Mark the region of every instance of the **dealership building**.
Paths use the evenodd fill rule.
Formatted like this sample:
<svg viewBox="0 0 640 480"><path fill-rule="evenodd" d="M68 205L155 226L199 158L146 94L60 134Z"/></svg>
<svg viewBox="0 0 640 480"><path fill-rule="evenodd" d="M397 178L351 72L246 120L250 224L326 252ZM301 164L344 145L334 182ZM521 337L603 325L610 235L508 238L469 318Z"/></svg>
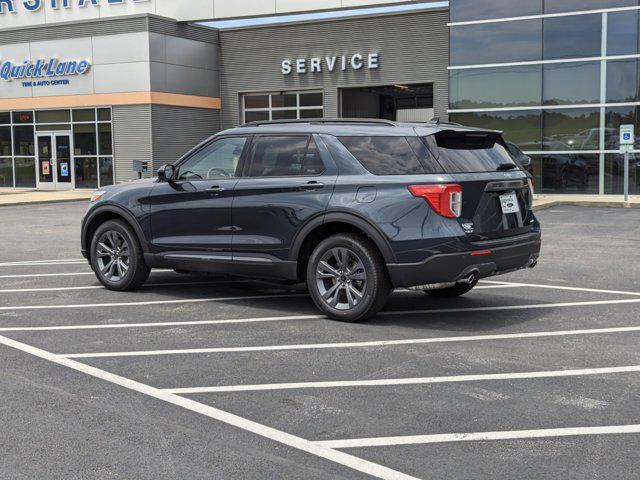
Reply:
<svg viewBox="0 0 640 480"><path fill-rule="evenodd" d="M328 117L371 118L424 122L434 118L505 131L505 137L532 157L537 191L554 193L621 194L623 186L622 157L619 153L618 132L620 124L637 124L640 105L640 6L637 0L456 0L445 2L406 2L354 0L305 1L261 0L0 0L0 187L51 189L95 188L132 179L151 175L161 164L172 163L198 142L219 131L248 121ZM252 16L267 16L394 3L404 4L395 11L353 11L338 17L215 29L211 21ZM630 172L631 193L640 194L640 166L633 153Z"/></svg>

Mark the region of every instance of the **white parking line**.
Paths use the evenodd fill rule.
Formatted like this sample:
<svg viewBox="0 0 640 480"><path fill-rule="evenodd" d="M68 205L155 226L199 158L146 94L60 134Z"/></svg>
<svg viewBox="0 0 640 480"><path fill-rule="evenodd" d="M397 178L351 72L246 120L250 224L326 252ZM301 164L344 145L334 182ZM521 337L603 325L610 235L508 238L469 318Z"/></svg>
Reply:
<svg viewBox="0 0 640 480"><path fill-rule="evenodd" d="M28 278L49 277L74 276L95 275L94 272L71 272L67 273L59 273L37 274L31 274L9 275L0 275L0 279Z"/></svg>
<svg viewBox="0 0 640 480"><path fill-rule="evenodd" d="M384 480L418 480L418 479L381 465L320 445L316 443L261 424L213 407L176 395L155 388L69 359L61 358L54 354L8 338L0 336L0 344L19 350L56 364L64 366L91 376L128 389L191 411L299 450Z"/></svg>
<svg viewBox="0 0 640 480"><path fill-rule="evenodd" d="M595 293L599 293L621 295L627 295L640 296L640 292L610 290L604 289L598 289L557 285L530 284L526 283L516 283L482 280L482 283L487 283L505 287L507 286L522 287L534 288L549 289L571 291L575 291Z"/></svg>
<svg viewBox="0 0 640 480"><path fill-rule="evenodd" d="M632 366L583 369L492 374L466 375L413 378L342 381L308 382L269 384L200 387L164 389L164 391L177 394L216 393L283 390L317 388L360 387L383 386L416 385L497 380L506 380L585 376L609 374L640 372L640 365Z"/></svg>
<svg viewBox="0 0 640 480"><path fill-rule="evenodd" d="M276 345L260 346L226 347L165 350L157 350L118 352L107 352L60 354L61 357L70 358L94 358L117 357L149 356L164 355L215 353L256 352L272 351L305 350L374 347L443 343L504 340L582 335L635 332L640 331L640 326L628 327L536 332L466 336L440 337L359 342L312 344Z"/></svg>
<svg viewBox="0 0 640 480"><path fill-rule="evenodd" d="M322 315L300 315L298 316L285 316L263 317L236 319L207 320L197 321L183 321L165 322L143 323L111 324L78 325L60 326L22 327L12 327L0 328L0 332L27 332L50 331L98 330L133 328L165 327L178 326L192 326L205 325L228 324L253 323L269 322L303 320L312 320L327 319Z"/></svg>
<svg viewBox="0 0 640 480"><path fill-rule="evenodd" d="M84 264L88 265L87 260L77 260L73 261L48 262L28 263L30 262L3 263L0 263L0 267L9 267L46 266L74 265L80 265Z"/></svg>
<svg viewBox="0 0 640 480"><path fill-rule="evenodd" d="M633 425L601 426L586 427L507 431L464 433L439 434L407 436L367 438L340 440L318 441L316 444L335 449L406 445L475 441L486 441L543 438L573 436L640 433L640 425Z"/></svg>
<svg viewBox="0 0 640 480"><path fill-rule="evenodd" d="M83 263L87 263L86 259L79 258L75 259L58 259L44 260L24 261L6 262L0 263L0 266L8 266L41 265L53 265L71 263L77 263L81 262Z"/></svg>
<svg viewBox="0 0 640 480"><path fill-rule="evenodd" d="M269 295L262 295L240 296L222 297L187 299L147 301L131 302L109 303L85 304L49 305L18 306L0 307L0 311L15 310L35 310L58 309L72 309L95 308L138 306L181 304L207 303L223 301L244 300L251 300L275 298L284 298L307 297L307 294L273 294Z"/></svg>
<svg viewBox="0 0 640 480"><path fill-rule="evenodd" d="M106 288L101 285L95 285L93 286L63 287L39 288L3 289L5 290L0 290L0 293L23 293L44 292L67 291L92 290L106 290ZM183 282L170 282L166 283L144 284L140 288L161 287L188 286L226 284L255 282L255 280L248 279L246 280L231 280L209 281Z"/></svg>

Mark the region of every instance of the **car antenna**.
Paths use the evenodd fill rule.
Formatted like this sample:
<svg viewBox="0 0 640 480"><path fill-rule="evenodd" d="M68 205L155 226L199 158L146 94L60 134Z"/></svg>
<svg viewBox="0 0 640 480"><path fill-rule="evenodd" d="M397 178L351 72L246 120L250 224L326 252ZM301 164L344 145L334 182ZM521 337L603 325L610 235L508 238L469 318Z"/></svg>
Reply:
<svg viewBox="0 0 640 480"><path fill-rule="evenodd" d="M435 117L431 119L430 123L435 123L436 125L440 125L440 117Z"/></svg>

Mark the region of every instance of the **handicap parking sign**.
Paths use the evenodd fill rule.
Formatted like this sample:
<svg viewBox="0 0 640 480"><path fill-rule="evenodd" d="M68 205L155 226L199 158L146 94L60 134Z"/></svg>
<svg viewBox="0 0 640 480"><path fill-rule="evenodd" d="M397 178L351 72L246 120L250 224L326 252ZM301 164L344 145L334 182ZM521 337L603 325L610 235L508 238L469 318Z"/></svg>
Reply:
<svg viewBox="0 0 640 480"><path fill-rule="evenodd" d="M620 146L629 145L633 145L635 141L634 134L634 125L620 125Z"/></svg>

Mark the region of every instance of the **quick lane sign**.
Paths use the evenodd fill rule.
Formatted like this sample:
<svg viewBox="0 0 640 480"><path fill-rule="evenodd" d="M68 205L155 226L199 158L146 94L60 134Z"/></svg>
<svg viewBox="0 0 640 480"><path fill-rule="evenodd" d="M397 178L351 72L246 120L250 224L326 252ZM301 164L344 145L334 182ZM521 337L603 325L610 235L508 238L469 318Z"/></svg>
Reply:
<svg viewBox="0 0 640 480"><path fill-rule="evenodd" d="M65 77L82 75L87 74L91 67L90 61L86 60L67 60L61 61L56 58L40 59L36 61L25 60L21 63L16 63L10 60L4 61L0 61L0 79L9 82L16 80L23 80L51 79L57 77Z"/></svg>
<svg viewBox="0 0 640 480"><path fill-rule="evenodd" d="M47 5L54 10L59 8L68 9L76 7L85 7L90 6L99 7L102 5L118 5L150 2L152 0L0 0L0 14L12 13L16 14L20 12L35 13L39 11Z"/></svg>

